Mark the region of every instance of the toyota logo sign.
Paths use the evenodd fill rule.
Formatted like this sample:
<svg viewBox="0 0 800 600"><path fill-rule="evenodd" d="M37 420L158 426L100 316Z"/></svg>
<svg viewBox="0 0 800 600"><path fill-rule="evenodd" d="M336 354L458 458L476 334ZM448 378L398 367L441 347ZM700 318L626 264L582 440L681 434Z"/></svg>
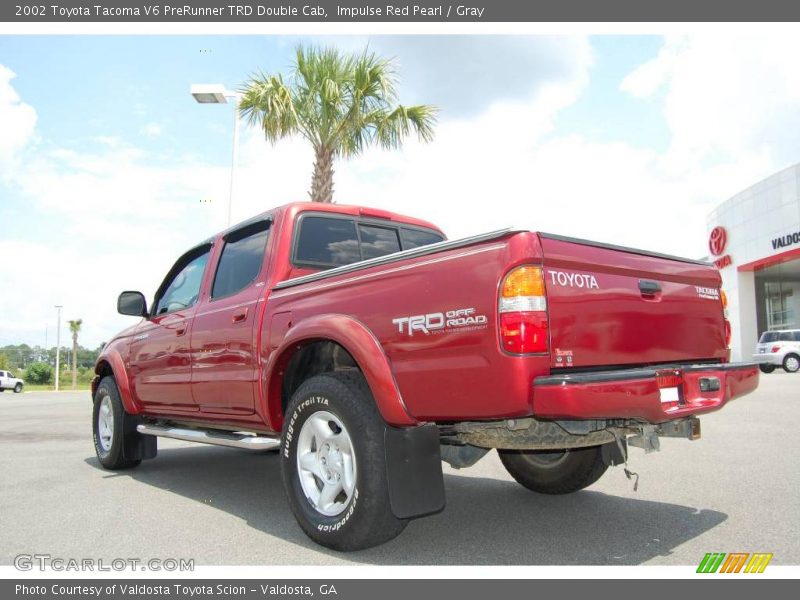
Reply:
<svg viewBox="0 0 800 600"><path fill-rule="evenodd" d="M727 241L727 233L724 227L718 226L711 231L709 238L709 248L711 253L715 256L719 256L724 252Z"/></svg>

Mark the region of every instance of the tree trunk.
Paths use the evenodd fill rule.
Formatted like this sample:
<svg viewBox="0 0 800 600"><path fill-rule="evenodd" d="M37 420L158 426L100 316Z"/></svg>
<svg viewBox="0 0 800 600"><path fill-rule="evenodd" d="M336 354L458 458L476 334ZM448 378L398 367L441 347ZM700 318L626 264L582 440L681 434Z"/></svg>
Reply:
<svg viewBox="0 0 800 600"><path fill-rule="evenodd" d="M76 391L77 387L77 332L74 332L72 337L73 337L72 363L72 389Z"/></svg>
<svg viewBox="0 0 800 600"><path fill-rule="evenodd" d="M315 159L314 168L312 176L311 188L309 195L312 202L331 203L333 194L333 154L331 150L323 146L321 146L315 149Z"/></svg>

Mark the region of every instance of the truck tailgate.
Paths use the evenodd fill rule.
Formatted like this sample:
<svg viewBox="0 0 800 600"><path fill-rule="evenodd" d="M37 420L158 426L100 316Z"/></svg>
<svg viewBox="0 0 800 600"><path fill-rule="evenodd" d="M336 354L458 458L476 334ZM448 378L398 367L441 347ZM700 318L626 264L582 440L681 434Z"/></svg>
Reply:
<svg viewBox="0 0 800 600"><path fill-rule="evenodd" d="M606 367L709 360L726 361L728 357L723 310L719 288L721 280L717 269L705 263L540 233L550 327L551 368Z"/></svg>

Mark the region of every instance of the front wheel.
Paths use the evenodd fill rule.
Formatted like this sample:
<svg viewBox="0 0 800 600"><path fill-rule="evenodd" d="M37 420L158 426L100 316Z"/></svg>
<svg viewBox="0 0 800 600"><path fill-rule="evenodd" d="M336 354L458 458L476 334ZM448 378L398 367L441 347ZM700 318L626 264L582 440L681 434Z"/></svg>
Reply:
<svg viewBox="0 0 800 600"><path fill-rule="evenodd" d="M594 483L604 474L608 467L602 457L601 446L585 448L556 450L498 450L501 461L508 472L518 483L533 491L546 494L568 494L584 488Z"/></svg>
<svg viewBox="0 0 800 600"><path fill-rule="evenodd" d="M783 368L786 372L790 373L794 373L800 370L800 357L794 354L788 354L784 359L783 364Z"/></svg>
<svg viewBox="0 0 800 600"><path fill-rule="evenodd" d="M762 372L766 374L772 373L775 369L776 368L774 365L762 364L758 366Z"/></svg>
<svg viewBox="0 0 800 600"><path fill-rule="evenodd" d="M390 508L384 440L386 425L378 411L366 382L360 373L350 371L330 373L313 377L302 384L293 396L286 411L281 445L281 469L283 482L291 509L304 532L315 542L334 550L351 551L372 547L393 539L404 529L406 522L394 516Z"/></svg>
<svg viewBox="0 0 800 600"><path fill-rule="evenodd" d="M17 393L21 393L23 389L23 385L21 383L17 383L14 388L14 392Z"/></svg>
<svg viewBox="0 0 800 600"><path fill-rule="evenodd" d="M127 436L137 435L135 419L125 412L114 378L109 375L102 379L97 388L94 399L93 416L93 437L97 457L102 466L107 469L114 470L129 468L139 465L141 460L125 459L124 454L124 443Z"/></svg>

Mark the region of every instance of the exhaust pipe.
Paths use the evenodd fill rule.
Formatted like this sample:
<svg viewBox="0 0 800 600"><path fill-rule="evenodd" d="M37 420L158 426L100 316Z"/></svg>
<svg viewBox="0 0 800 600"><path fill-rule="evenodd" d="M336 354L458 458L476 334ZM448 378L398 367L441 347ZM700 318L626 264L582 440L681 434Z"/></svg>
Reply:
<svg viewBox="0 0 800 600"><path fill-rule="evenodd" d="M244 433L231 433L212 430L191 429L147 424L138 424L137 431L142 434L194 442L258 451L274 449L280 447L280 439Z"/></svg>

